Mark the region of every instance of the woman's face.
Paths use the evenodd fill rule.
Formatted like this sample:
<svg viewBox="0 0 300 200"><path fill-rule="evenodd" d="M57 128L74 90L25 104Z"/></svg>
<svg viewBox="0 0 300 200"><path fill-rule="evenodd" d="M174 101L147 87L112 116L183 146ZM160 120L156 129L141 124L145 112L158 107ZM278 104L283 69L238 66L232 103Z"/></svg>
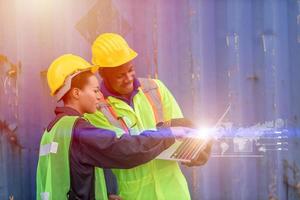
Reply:
<svg viewBox="0 0 300 200"><path fill-rule="evenodd" d="M102 93L100 92L98 79L97 78L95 75L89 77L87 82L83 88L83 89L80 90L79 95L79 99L80 110L84 113L92 113L96 112L98 105L100 101L103 97Z"/></svg>

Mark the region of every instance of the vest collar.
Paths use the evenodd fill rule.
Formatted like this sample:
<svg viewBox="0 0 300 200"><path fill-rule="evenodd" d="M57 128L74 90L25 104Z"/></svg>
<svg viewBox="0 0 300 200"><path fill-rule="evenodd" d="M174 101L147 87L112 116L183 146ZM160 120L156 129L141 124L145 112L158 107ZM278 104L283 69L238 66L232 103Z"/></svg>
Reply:
<svg viewBox="0 0 300 200"><path fill-rule="evenodd" d="M73 116L82 116L79 112L72 108L68 107L56 107L55 109L55 113L57 116L60 115L66 116L64 115Z"/></svg>
<svg viewBox="0 0 300 200"><path fill-rule="evenodd" d="M52 127L64 116L80 116L78 117L82 116L79 112L72 108L68 107L56 107L54 113L55 111L56 116L48 126L47 129L48 132L51 131Z"/></svg>

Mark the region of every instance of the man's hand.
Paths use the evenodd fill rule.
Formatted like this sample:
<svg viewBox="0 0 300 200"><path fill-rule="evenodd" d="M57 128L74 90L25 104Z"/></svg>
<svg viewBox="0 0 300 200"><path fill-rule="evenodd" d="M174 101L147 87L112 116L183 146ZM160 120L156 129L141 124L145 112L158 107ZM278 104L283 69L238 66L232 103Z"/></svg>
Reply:
<svg viewBox="0 0 300 200"><path fill-rule="evenodd" d="M112 194L109 195L109 200L122 200L122 198L120 196Z"/></svg>

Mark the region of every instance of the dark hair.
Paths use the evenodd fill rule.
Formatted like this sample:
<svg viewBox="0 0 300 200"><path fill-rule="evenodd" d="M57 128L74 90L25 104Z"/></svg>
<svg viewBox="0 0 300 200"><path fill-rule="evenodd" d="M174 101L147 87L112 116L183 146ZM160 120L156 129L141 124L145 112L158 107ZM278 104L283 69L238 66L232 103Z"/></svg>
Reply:
<svg viewBox="0 0 300 200"><path fill-rule="evenodd" d="M70 91L74 88L83 89L88 82L88 80L91 76L95 75L90 71L86 71L79 73L79 74L72 78L71 83L71 87L69 91L62 97L62 99L65 103L70 97Z"/></svg>

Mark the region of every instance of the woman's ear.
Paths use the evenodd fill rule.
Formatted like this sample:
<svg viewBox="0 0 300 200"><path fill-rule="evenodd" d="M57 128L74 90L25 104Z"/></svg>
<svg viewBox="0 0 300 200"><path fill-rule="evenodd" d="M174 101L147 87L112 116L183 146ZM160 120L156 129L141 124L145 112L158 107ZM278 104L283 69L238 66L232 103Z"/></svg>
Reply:
<svg viewBox="0 0 300 200"><path fill-rule="evenodd" d="M71 93L72 97L77 100L79 99L80 93L81 92L79 88L72 88Z"/></svg>

